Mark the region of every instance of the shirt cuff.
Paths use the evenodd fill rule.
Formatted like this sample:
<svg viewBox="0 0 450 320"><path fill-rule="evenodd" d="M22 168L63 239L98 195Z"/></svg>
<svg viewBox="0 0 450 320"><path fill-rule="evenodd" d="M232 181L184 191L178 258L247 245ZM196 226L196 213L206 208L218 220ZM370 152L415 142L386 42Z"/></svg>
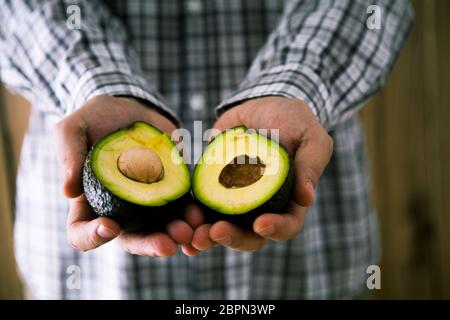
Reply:
<svg viewBox="0 0 450 320"><path fill-rule="evenodd" d="M329 97L329 91L327 87L320 77L310 68L296 63L287 63L289 64L280 65L270 68L248 78L240 84L238 90L224 100L218 107L216 111L218 116L228 109L246 100L260 97L276 95L291 98L296 98L306 102L321 124L325 127L329 124L331 105Z"/></svg>
<svg viewBox="0 0 450 320"><path fill-rule="evenodd" d="M73 88L66 110L67 115L82 105L91 98L101 95L118 96L128 96L137 98L147 102L163 114L178 126L180 126L180 121L174 112L167 105L162 96L157 93L156 90L152 90L149 84L142 76L133 74L133 75L122 72L113 67L109 69L103 66L90 69L83 73L76 83L75 88Z"/></svg>

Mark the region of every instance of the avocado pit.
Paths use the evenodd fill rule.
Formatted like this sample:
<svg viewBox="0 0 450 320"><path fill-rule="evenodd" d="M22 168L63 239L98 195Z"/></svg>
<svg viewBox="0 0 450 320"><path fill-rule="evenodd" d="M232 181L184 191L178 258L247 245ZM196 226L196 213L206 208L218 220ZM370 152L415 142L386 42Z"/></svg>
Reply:
<svg viewBox="0 0 450 320"><path fill-rule="evenodd" d="M224 187L229 188L239 188L248 186L254 183L260 179L264 173L265 165L259 157L251 158L247 155L239 155L233 159L230 163L226 165L219 175L219 181Z"/></svg>
<svg viewBox="0 0 450 320"><path fill-rule="evenodd" d="M150 148L138 147L133 147L124 151L118 158L117 165L120 172L126 177L135 181L148 184L156 182L162 179L164 174L164 170L162 162L158 154Z"/></svg>

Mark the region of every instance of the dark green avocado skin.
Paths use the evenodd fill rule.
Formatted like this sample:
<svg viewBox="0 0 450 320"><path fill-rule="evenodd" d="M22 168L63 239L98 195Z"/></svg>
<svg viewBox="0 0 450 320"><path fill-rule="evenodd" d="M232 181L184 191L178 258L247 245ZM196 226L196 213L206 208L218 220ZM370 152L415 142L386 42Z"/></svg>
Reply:
<svg viewBox="0 0 450 320"><path fill-rule="evenodd" d="M180 198L161 207L150 207L137 205L122 199L113 194L106 188L102 184L97 178L94 173L91 166L91 161L92 149L88 155L84 164L83 173L83 184L85 195L94 212L99 216L107 217L116 221L125 231L134 232L152 232L165 230L165 226L171 221L182 215L182 211L186 203L190 198L189 193Z"/></svg>
<svg viewBox="0 0 450 320"><path fill-rule="evenodd" d="M266 202L262 205L246 213L236 215L226 214L217 211L208 207L204 204L197 200L197 204L201 207L206 217L207 223L213 223L222 220L230 222L244 229L251 230L255 219L262 214L267 213L286 213L292 198L292 194L294 183L294 173L292 163L291 161L289 172L281 188Z"/></svg>

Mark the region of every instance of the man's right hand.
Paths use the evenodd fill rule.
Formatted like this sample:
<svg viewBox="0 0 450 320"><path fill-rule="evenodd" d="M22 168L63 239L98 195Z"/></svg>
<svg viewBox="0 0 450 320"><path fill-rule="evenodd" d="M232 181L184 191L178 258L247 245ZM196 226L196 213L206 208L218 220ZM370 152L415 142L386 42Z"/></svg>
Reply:
<svg viewBox="0 0 450 320"><path fill-rule="evenodd" d="M125 250L133 254L152 256L170 256L176 253L178 245L189 248L193 234L193 230L203 222L202 215L194 210L192 213L186 215L186 221L178 220L171 222L167 227L165 233L159 232L148 234L139 234L124 232L116 222L106 217L97 217L92 210L83 193L82 180L82 168L89 149L94 144L101 138L119 128L127 126L136 121L141 120L149 123L163 131L171 134L176 128L172 122L153 108L144 105L134 99L108 96L98 96L91 99L81 107L58 123L56 132L57 152L58 160L64 176L62 187L63 194L70 199L70 208L67 226L67 232L69 241L73 247L81 251L86 251L96 248L117 237L120 241ZM192 248L194 254L196 250Z"/></svg>

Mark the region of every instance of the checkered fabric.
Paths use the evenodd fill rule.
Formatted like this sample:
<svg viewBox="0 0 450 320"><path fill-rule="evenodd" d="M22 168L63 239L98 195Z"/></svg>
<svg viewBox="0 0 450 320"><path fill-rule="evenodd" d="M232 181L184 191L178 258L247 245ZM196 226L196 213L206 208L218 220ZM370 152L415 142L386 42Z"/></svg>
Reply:
<svg viewBox="0 0 450 320"><path fill-rule="evenodd" d="M358 107L383 84L407 35L413 15L408 1L360 1L186 0L70 1L0 0L0 73L2 81L28 98L33 104L32 117L23 147L17 187L15 234L17 259L31 297L59 299L248 299L350 298L365 288L367 267L379 261L376 220L368 198L368 179L361 128L355 115ZM62 179L56 165L53 139L55 123L90 98L101 94L134 96L151 102L173 118L181 119L184 127L192 129L193 120L202 120L206 130L220 112L246 99L268 95L293 97L305 100L335 141L334 155L317 188L317 202L310 208L305 227L294 240L281 242L271 242L258 252L244 253L216 247L195 257L186 257L181 253L169 258L137 257L124 252L116 241L87 253L77 253L66 242L65 226L68 204L59 191ZM81 14L80 29L68 28L69 5L77 5ZM367 8L373 3L380 9L381 29L371 29L366 20L374 13ZM80 289L73 285L73 277L80 274Z"/></svg>

